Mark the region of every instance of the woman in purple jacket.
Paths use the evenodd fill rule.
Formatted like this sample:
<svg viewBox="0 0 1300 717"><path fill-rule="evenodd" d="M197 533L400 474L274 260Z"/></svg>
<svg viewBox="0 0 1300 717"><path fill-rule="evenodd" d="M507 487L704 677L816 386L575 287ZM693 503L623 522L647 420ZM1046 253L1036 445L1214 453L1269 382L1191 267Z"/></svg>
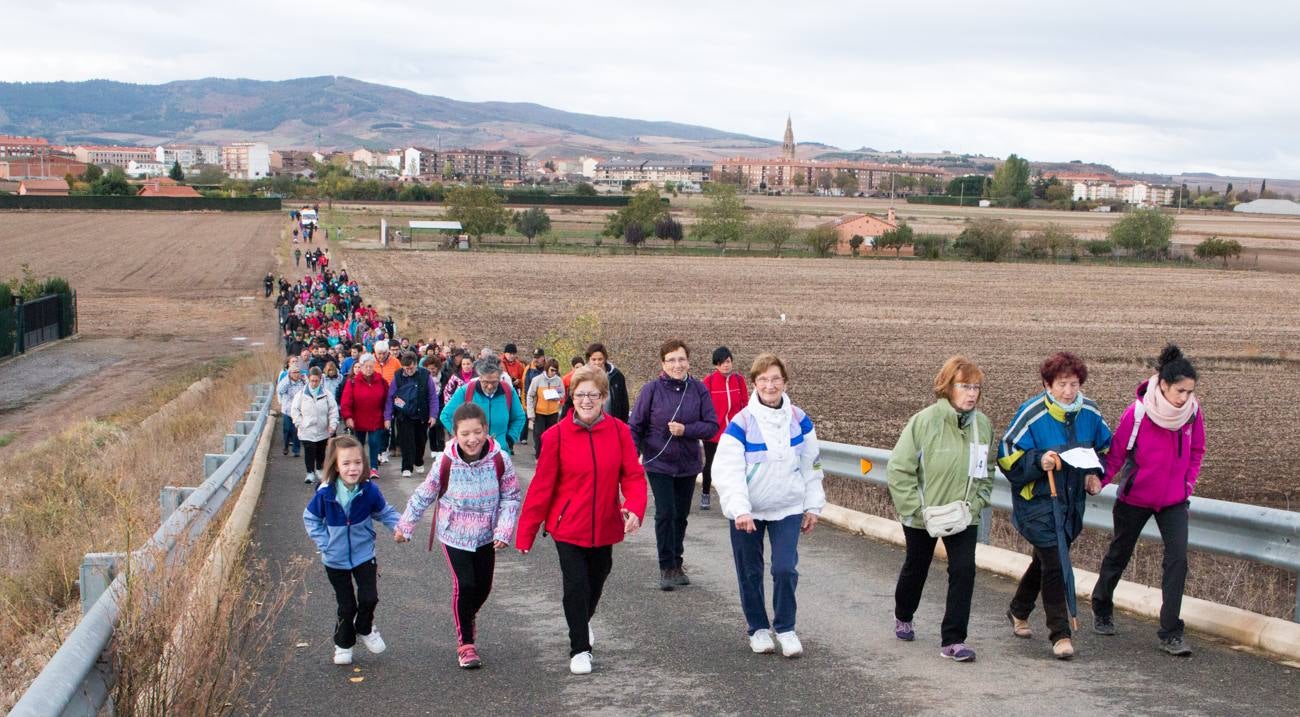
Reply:
<svg viewBox="0 0 1300 717"><path fill-rule="evenodd" d="M655 527L660 573L660 589L667 591L691 583L682 568L683 542L696 479L703 466L701 441L711 438L717 431L718 422L709 391L700 381L689 376L689 347L679 339L669 339L660 346L661 374L643 386L630 417L629 426L641 457L655 501Z"/></svg>
<svg viewBox="0 0 1300 717"><path fill-rule="evenodd" d="M1164 544L1162 591L1159 636L1163 652L1184 657L1192 653L1183 640L1184 624L1179 615L1187 573L1188 508L1206 448L1203 416L1195 392L1197 372L1177 346L1169 345L1161 352L1157 373L1137 386L1136 399L1127 409L1114 432L1103 484L1117 482L1119 486L1113 511L1114 537L1103 560L1092 600L1095 633L1115 635L1113 619L1113 591L1130 559L1142 528L1154 515Z"/></svg>

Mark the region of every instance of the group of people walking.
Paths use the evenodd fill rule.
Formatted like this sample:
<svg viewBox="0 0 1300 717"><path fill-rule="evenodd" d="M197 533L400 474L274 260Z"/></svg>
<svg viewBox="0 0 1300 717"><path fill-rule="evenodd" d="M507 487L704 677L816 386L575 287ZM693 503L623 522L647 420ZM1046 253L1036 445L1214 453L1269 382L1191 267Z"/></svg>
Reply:
<svg viewBox="0 0 1300 717"><path fill-rule="evenodd" d="M428 547L439 541L451 577L457 663L469 669L482 665L475 622L491 591L497 553L512 544L527 556L542 530L557 546L572 673L589 674L594 664L592 622L613 565L613 546L639 529L653 495L659 589L670 591L690 585L683 548L697 480L703 480L698 509L719 508L727 522L748 646L756 653L803 654L796 628L799 538L815 529L825 502L817 434L812 418L790 400L787 362L773 354L758 355L743 376L726 346L712 352L713 370L700 380L692 376L690 346L674 338L659 346L659 371L630 402L625 378L602 344L592 344L563 376L558 361L539 350L525 363L512 343L499 352L393 338L391 322L379 322L343 272L311 276L281 291L296 299L292 316L323 315L323 301L347 324L334 344L325 325L308 329L309 347L290 357L277 390L285 417L284 452L302 450L308 483L320 483L303 514L304 525L320 552L337 599L334 663L350 664L357 641L375 653L386 648L373 621L378 598L374 520L384 524L398 544L410 541L425 512L434 511ZM1072 658L1076 607L1069 548L1080 533L1086 497L1112 482L1120 484L1111 541L1091 600L1096 633L1116 634L1112 595L1145 522L1155 517L1165 546L1160 645L1169 654L1189 655L1179 614L1187 569L1187 508L1204 452L1204 423L1195 393L1197 371L1174 345L1161 353L1156 373L1142 381L1112 433L1098 405L1083 393L1088 366L1071 352L1056 352L1038 367L1043 390L1024 402L1000 437L982 410L984 371L960 355L945 361L931 385L935 401L907 421L887 467L890 493L907 547L895 590L895 637L912 642L919 631L915 617L938 540L946 545L948 586L939 636L940 656L962 663L976 659L968 637L981 509L989 504L994 473L1000 466L1014 487L1013 524L1032 546L1032 559L1005 613L1013 636L1032 638L1031 614L1041 597L1053 656ZM424 475L402 512L388 504L377 484L380 466L395 447L401 455L403 476ZM527 491L521 489L511 456L530 434L537 466ZM765 592L765 571L772 577L771 608Z"/></svg>

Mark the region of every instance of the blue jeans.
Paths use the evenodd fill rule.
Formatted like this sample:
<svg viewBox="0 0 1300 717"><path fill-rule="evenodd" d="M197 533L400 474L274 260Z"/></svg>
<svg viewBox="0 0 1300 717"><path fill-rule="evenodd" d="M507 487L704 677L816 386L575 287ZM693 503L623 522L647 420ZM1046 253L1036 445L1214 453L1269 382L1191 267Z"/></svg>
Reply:
<svg viewBox="0 0 1300 717"><path fill-rule="evenodd" d="M297 435L296 427L288 414L283 414L283 446L291 450L295 456L298 456L301 450L301 444Z"/></svg>
<svg viewBox="0 0 1300 717"><path fill-rule="evenodd" d="M798 580L797 564L798 560L797 548L803 514L795 514L779 520L771 521L755 520L756 531L752 533L737 530L734 521L730 522L730 534L742 608L750 635L760 629L773 629L778 633L794 630L796 614L796 600L795 593ZM764 590L764 553L763 542L765 532L771 545L774 619L769 623Z"/></svg>
<svg viewBox="0 0 1300 717"><path fill-rule="evenodd" d="M377 470L379 465L378 460L379 453L381 453L385 444L385 432L383 428L372 431L355 431L355 436L366 448L368 455L369 462L371 470Z"/></svg>

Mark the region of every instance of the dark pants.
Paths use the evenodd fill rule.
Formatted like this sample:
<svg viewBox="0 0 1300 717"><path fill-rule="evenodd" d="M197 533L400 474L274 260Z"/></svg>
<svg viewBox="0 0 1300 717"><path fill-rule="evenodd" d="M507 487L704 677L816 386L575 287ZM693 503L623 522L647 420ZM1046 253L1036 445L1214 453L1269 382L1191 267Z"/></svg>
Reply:
<svg viewBox="0 0 1300 717"><path fill-rule="evenodd" d="M941 646L963 643L966 639L976 572L975 555L979 526L972 525L962 532L943 538L948 558L948 584L944 615L941 627ZM904 526L906 554L895 591L895 617L910 623L919 604L938 539L930 536L926 530Z"/></svg>
<svg viewBox="0 0 1300 717"><path fill-rule="evenodd" d="M301 444L298 438L296 428L290 416L286 412L283 416L282 435L283 433L283 446L292 450L295 457L298 456L301 450Z"/></svg>
<svg viewBox="0 0 1300 717"><path fill-rule="evenodd" d="M541 446L541 436L551 427L558 423L559 413L548 415L536 414L534 421L534 442L535 458L540 458Z"/></svg>
<svg viewBox="0 0 1300 717"><path fill-rule="evenodd" d="M357 635L369 635L372 629L374 614L378 602L377 585L377 561L373 559L350 570L326 567L326 573L335 592L337 605L337 621L334 636L335 646L351 649L355 644Z"/></svg>
<svg viewBox="0 0 1300 717"><path fill-rule="evenodd" d="M424 457L425 433L427 421L412 419L401 416L395 416L393 422L401 455L401 464L403 472L411 470L416 466L424 466Z"/></svg>
<svg viewBox="0 0 1300 717"><path fill-rule="evenodd" d="M1058 548L1054 546L1045 548L1034 546L1031 563L1022 577L1010 605L1010 611L1015 618L1026 620L1034 609L1037 598L1041 592L1050 640L1053 644L1060 639L1071 637L1071 630L1065 583Z"/></svg>
<svg viewBox="0 0 1300 717"><path fill-rule="evenodd" d="M556 540L555 543L559 557L563 583L563 607L569 631L570 647L570 657L591 650L589 624L590 618L594 615L606 581L612 568L612 546L586 548Z"/></svg>
<svg viewBox="0 0 1300 717"><path fill-rule="evenodd" d="M795 595L798 579L797 563L798 559L797 549L803 514L796 514L776 521L755 520L756 531L752 533L737 530L734 521L731 522L730 536L738 582L742 609L746 618L748 635L760 629L774 629L779 633L794 630L797 604ZM774 619L769 622L764 592L764 554L763 543L765 533L771 545Z"/></svg>
<svg viewBox="0 0 1300 717"><path fill-rule="evenodd" d="M1113 614L1113 592L1132 555L1139 536L1148 519L1154 515L1161 535L1164 549L1162 567L1162 603L1158 635L1162 640L1184 635L1184 622L1179 618L1188 569L1187 551L1188 541L1188 501L1156 511L1116 501L1113 511L1114 536L1102 563L1098 580L1092 599L1092 608L1095 615L1110 618Z"/></svg>
<svg viewBox="0 0 1300 717"><path fill-rule="evenodd" d="M384 430L382 428L372 431L362 431L358 430L354 431L356 437L366 448L370 467L373 471L378 469L378 457L384 448Z"/></svg>
<svg viewBox="0 0 1300 717"><path fill-rule="evenodd" d="M490 542L474 551L469 551L442 545L451 572L452 582L452 610L459 645L475 644L475 617L489 596L492 586L495 562L495 549Z"/></svg>
<svg viewBox="0 0 1300 717"><path fill-rule="evenodd" d="M711 470L718 446L717 442L703 441L704 459L704 465L702 475L702 484L701 489L702 495L709 495L711 490L711 485L712 481Z"/></svg>
<svg viewBox="0 0 1300 717"><path fill-rule="evenodd" d="M435 421L433 425L428 427L427 434L429 447L432 452L439 453L445 449L445 437L444 430L440 421Z"/></svg>
<svg viewBox="0 0 1300 717"><path fill-rule="evenodd" d="M648 472L647 476L653 493L655 504L655 531L660 569L680 568L682 564L684 535L687 527L688 517L695 486L694 476L674 476Z"/></svg>
<svg viewBox="0 0 1300 717"><path fill-rule="evenodd" d="M325 452L328 439L317 441L311 441L301 440L303 451L304 461L307 472L312 472L323 469Z"/></svg>

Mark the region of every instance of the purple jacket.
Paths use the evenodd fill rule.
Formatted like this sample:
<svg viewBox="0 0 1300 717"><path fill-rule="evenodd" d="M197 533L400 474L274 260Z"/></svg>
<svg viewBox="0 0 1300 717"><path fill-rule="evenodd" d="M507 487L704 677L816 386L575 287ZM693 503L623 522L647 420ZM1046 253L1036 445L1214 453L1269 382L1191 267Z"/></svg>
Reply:
<svg viewBox="0 0 1300 717"><path fill-rule="evenodd" d="M439 415L440 401L436 383L431 373L426 369L419 367L415 376L407 377L400 367L394 375L393 381L389 383L387 396L384 406L384 421L393 421L395 410L394 401L400 384L419 379L422 371L426 384L423 392L427 400L427 411L419 418L423 421L427 421L431 417L436 419Z"/></svg>
<svg viewBox="0 0 1300 717"><path fill-rule="evenodd" d="M643 386L630 417L629 424L635 444L641 454L645 471L676 476L696 476L703 468L701 441L710 439L717 431L718 421L709 391L702 382L689 376L683 381L674 380L662 373L659 377ZM684 435L673 438L666 427L671 420L685 425Z"/></svg>
<svg viewBox="0 0 1300 717"><path fill-rule="evenodd" d="M1163 428L1146 418L1141 422L1134 450L1137 469L1128 489L1118 497L1123 503L1153 510L1160 510L1185 501L1191 496L1199 474L1205 450L1205 435L1202 411L1198 411L1193 419L1176 431ZM1130 403L1115 429L1106 462L1106 474L1103 485L1112 481L1124 463L1127 456L1127 444L1132 432L1134 420L1134 405ZM1137 400L1141 401L1146 392L1147 381L1139 383L1136 393Z"/></svg>

